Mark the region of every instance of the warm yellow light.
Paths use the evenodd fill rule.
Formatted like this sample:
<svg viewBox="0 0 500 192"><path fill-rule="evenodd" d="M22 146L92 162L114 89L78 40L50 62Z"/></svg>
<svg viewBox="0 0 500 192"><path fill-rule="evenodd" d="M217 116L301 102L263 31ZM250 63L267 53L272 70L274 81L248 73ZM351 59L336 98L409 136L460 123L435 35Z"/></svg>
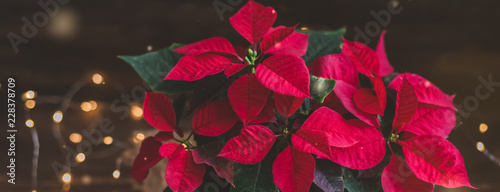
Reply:
<svg viewBox="0 0 500 192"><path fill-rule="evenodd" d="M301 27L301 30L306 31L310 29L307 27Z"/></svg>
<svg viewBox="0 0 500 192"><path fill-rule="evenodd" d="M81 107L82 111L87 112L91 111L92 109L92 107L90 103L88 102L82 102Z"/></svg>
<svg viewBox="0 0 500 192"><path fill-rule="evenodd" d="M73 133L71 134L70 134L69 138L71 142L76 143L80 143L82 140L82 136L78 133Z"/></svg>
<svg viewBox="0 0 500 192"><path fill-rule="evenodd" d="M476 146L478 151L483 152L485 149L485 147L483 143L481 142L477 142Z"/></svg>
<svg viewBox="0 0 500 192"><path fill-rule="evenodd" d="M479 127L479 128L480 133L485 133L488 129L488 125L483 123L481 123Z"/></svg>
<svg viewBox="0 0 500 192"><path fill-rule="evenodd" d="M71 181L71 174L69 173L64 173L61 178L62 178L62 181L66 183L70 183Z"/></svg>
<svg viewBox="0 0 500 192"><path fill-rule="evenodd" d="M143 113L143 109L140 107L136 105L132 106L132 107L130 112L133 118L136 119L140 119L142 117Z"/></svg>
<svg viewBox="0 0 500 192"><path fill-rule="evenodd" d="M94 75L93 73L92 79L95 84L102 84L103 82L103 78L99 73L95 73Z"/></svg>
<svg viewBox="0 0 500 192"><path fill-rule="evenodd" d="M87 185L91 183L92 182L92 178L88 175L86 174L84 175L83 175L81 179L83 184Z"/></svg>
<svg viewBox="0 0 500 192"><path fill-rule="evenodd" d="M152 45L148 45L147 47L147 51L152 51L153 49Z"/></svg>
<svg viewBox="0 0 500 192"><path fill-rule="evenodd" d="M63 113L60 111L56 111L53 116L53 118L54 122L59 123L62 121L63 117Z"/></svg>
<svg viewBox="0 0 500 192"><path fill-rule="evenodd" d="M87 102L91 105L91 109L92 111L97 109L97 102L96 102L92 100L91 100Z"/></svg>
<svg viewBox="0 0 500 192"><path fill-rule="evenodd" d="M37 192L37 190L32 190L32 192Z"/></svg>
<svg viewBox="0 0 500 192"><path fill-rule="evenodd" d="M81 162L85 161L86 156L84 156L86 155L82 153L78 153L75 157L75 160L80 163Z"/></svg>
<svg viewBox="0 0 500 192"><path fill-rule="evenodd" d="M25 123L27 127L31 128L35 125L34 124L33 120L29 119L25 122Z"/></svg>
<svg viewBox="0 0 500 192"><path fill-rule="evenodd" d="M28 109L32 109L36 106L36 102L33 100L27 100L25 104Z"/></svg>
<svg viewBox="0 0 500 192"><path fill-rule="evenodd" d="M138 133L135 138L139 141L143 141L145 139L145 135L142 133Z"/></svg>
<svg viewBox="0 0 500 192"><path fill-rule="evenodd" d="M120 175L120 171L119 170L115 170L113 173L113 177L116 179L119 179Z"/></svg>
<svg viewBox="0 0 500 192"><path fill-rule="evenodd" d="M104 144L108 145L112 144L113 140L114 139L110 136L108 136L104 138L103 141Z"/></svg>
<svg viewBox="0 0 500 192"><path fill-rule="evenodd" d="M36 92L32 91L33 90L28 90L30 91L25 92L24 97L27 99L32 99L36 97Z"/></svg>

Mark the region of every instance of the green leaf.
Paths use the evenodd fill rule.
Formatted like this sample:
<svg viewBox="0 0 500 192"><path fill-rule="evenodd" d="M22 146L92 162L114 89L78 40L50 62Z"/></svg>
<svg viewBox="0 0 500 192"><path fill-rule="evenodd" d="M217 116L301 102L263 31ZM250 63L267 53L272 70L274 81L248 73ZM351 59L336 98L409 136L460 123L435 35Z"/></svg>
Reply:
<svg viewBox="0 0 500 192"><path fill-rule="evenodd" d="M308 67L316 58L337 53L341 53L341 46L343 43L342 35L343 36L345 32L344 28L334 31L308 31L296 30L301 33L309 34L308 41L308 47L306 55L302 56Z"/></svg>
<svg viewBox="0 0 500 192"><path fill-rule="evenodd" d="M130 64L143 80L146 81L153 91L171 94L184 92L192 89L196 82L180 81L169 80L163 81L163 80L173 68L177 63L183 55L175 52L174 53L173 49L183 46L180 44L174 44L168 48L152 52L137 56L119 56L117 57L125 61Z"/></svg>
<svg viewBox="0 0 500 192"><path fill-rule="evenodd" d="M312 97L313 97L315 102L323 103L326 96L331 93L334 88L336 84L336 81L332 79L327 79L314 76L310 76L310 93Z"/></svg>
<svg viewBox="0 0 500 192"><path fill-rule="evenodd" d="M235 163L234 182L235 188L231 188L231 192L279 192L279 190L276 186L273 181L272 171L272 167L275 156L270 152L261 162L254 164L243 164Z"/></svg>
<svg viewBox="0 0 500 192"><path fill-rule="evenodd" d="M344 182L342 177L343 173L342 168L341 166L329 160L321 159L316 159L316 165L314 183L325 192L344 192Z"/></svg>
<svg viewBox="0 0 500 192"><path fill-rule="evenodd" d="M359 171L346 168L344 170L344 184L346 189L350 192L382 192L381 180L380 175L370 178L357 178L358 172Z"/></svg>

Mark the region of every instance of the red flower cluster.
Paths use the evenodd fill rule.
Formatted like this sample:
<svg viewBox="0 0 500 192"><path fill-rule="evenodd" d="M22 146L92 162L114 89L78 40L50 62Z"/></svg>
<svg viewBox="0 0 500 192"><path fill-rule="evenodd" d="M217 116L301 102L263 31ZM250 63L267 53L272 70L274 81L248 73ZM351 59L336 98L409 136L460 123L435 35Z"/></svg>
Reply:
<svg viewBox="0 0 500 192"><path fill-rule="evenodd" d="M227 89L227 100L212 100L197 108L192 119L193 133L211 137L219 136L243 123L239 135L228 139L226 143L214 143L196 146L191 136L185 137L182 130L178 128L174 108L169 98L161 93L147 93L144 102L144 117L149 124L160 130L158 134L143 141L140 153L135 160L132 173L135 179L142 180L146 177L149 169L164 158L168 159L165 178L169 187L174 191L193 191L201 185L205 172L205 164L213 167L219 176L232 183L233 179L234 163L254 164L263 160L279 137L289 145L275 158L272 171L274 183L281 191L290 192L308 191L315 177L315 158L329 160L351 169L368 169L380 164L386 153L386 149L396 144L402 147L402 157L394 151L391 160L382 172L382 186L385 191L433 191L434 184L450 187L470 186L462 157L458 151L446 138L455 124L453 98L422 77L407 73L398 76L387 86L397 92L395 115L390 136L383 137L378 116L384 116L387 109L387 89L382 78L394 72L386 57L383 38L384 32L375 51L360 43L344 40L341 54L328 55L317 58L308 69L301 56L306 55L309 36L295 31L295 27L271 27L278 16L273 8L251 1L230 19L232 25L250 44L249 49L233 45L225 38L215 37L175 49L177 53L185 54L164 80L194 81L223 72L228 77L233 75L239 77ZM297 119L292 126L276 121L275 109L284 120L292 117L303 104L305 99L310 98L310 75L323 78L336 80L336 86L323 103L314 103L312 112L303 123ZM370 79L369 85L361 85L360 78ZM342 115L349 113L357 118L346 120ZM277 125L279 132L264 125L269 124Z"/></svg>

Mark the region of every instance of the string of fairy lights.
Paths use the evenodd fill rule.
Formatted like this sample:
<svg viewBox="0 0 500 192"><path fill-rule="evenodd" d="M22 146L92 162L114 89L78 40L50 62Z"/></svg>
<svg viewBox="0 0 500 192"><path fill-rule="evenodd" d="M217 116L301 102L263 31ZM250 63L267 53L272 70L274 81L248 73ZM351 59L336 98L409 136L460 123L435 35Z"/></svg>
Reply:
<svg viewBox="0 0 500 192"><path fill-rule="evenodd" d="M52 134L57 142L64 157L67 145L67 141L75 144L80 144L84 139L81 133L76 132L70 133L66 139L61 132L61 125L63 122L65 112L70 109L75 110L80 110L88 113L94 111L104 111L99 109L109 109L110 105L105 102L99 102L92 100L84 101L80 103L73 101L73 97L83 87L90 83L97 85L101 85L106 83L102 75L98 73L94 73L90 79L85 78L73 84L64 96L39 95L35 90L29 90L24 93L22 97L25 105L25 125L30 131L32 138L33 145L32 170L31 177L32 192L37 192L38 186L38 164L40 145L36 123L31 117L31 112L37 105L46 104L61 105L52 115ZM63 185L62 191L69 191L73 178L70 170L66 170L59 178ZM130 107L130 117L136 120L140 120L143 115L143 111L138 102ZM128 144L115 140L110 134L102 138L101 142L105 145L119 144L123 148L129 148ZM119 179L121 175L120 169L123 159L119 156L116 161L116 168L110 175L115 179ZM73 156L75 162L82 163L88 158L84 152L80 152ZM131 140L136 144L141 143L146 137L144 133L138 132ZM83 184L88 184L92 182L92 178L88 175L83 175L81 179ZM102 114L97 114L95 119L99 122L102 118ZM99 123L92 123L90 130L95 129ZM109 153L104 153L109 156Z"/></svg>

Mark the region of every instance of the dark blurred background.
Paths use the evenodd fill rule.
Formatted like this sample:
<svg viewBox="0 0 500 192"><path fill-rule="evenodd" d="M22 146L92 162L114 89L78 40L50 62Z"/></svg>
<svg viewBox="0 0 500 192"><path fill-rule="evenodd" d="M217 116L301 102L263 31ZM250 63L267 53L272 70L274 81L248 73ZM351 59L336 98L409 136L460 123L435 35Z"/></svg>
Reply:
<svg viewBox="0 0 500 192"><path fill-rule="evenodd" d="M58 4L59 11L49 18L49 22L37 28L38 32L25 43L19 44L17 54L8 39L8 33L22 34L24 16L31 22L34 14L45 11L36 1L20 0L1 0L0 5L0 56L1 60L0 77L2 101L6 94L7 77L16 77L18 95L30 89L37 92L37 98L51 98L56 100L67 93L75 83L82 79L89 82L76 93L61 125L62 138L71 146L76 147L68 140L70 133L80 133L86 129L95 129L95 122L101 118L110 118L116 130L103 136L111 136L115 141L110 145L100 144L93 147L93 152L87 155L85 161L72 168L71 191L135 191L146 190L128 176L130 162L137 151L137 140L142 138L141 134L148 135L151 128L141 119L132 118L128 110L140 102L128 104L121 102L123 95L134 95L134 87L142 86L142 81L129 65L117 58L117 55L137 55L167 47L173 43L189 43L215 36L227 37L231 42L244 43L244 39L232 29L227 19L247 1L229 0L182 1L152 0L142 1L120 0L94 1L70 0L64 5ZM464 0L410 0L390 1L382 0L320 1L260 0L265 6L273 6L279 14L275 25L294 25L299 23L299 28L314 30L333 30L343 27L347 28L346 39L354 40L357 28L364 32L366 26L378 23L381 30L386 28L386 48L389 60L398 72L408 72L421 74L449 94L456 94L455 104L470 106L461 110L468 115L460 120L460 126L451 133L449 139L460 151L464 157L471 184L480 190L464 188L452 189L436 187L436 191L457 192L474 191L489 192L500 191L500 165L495 156L500 157L500 117L499 87L493 87L488 98L474 100L477 87L482 85L478 78L491 76L492 80L500 83L500 21L500 2L495 0L468 1ZM40 143L40 157L38 173L38 191L60 191L64 188L50 164L65 161L52 129L52 116L61 104L39 103L30 113L39 135ZM6 184L7 142L2 130L0 191L32 191L31 166L33 145L31 130L24 125L27 117L23 109L24 102L18 102L16 151L16 185ZM403 9L399 14L390 14L390 22L386 17L382 17L387 23L381 25L371 12L380 13L389 7ZM80 108L80 103L91 100L97 101L99 106L96 110L85 113ZM124 110L117 113L104 110L116 100ZM106 83L97 85L92 83L91 78L94 73L100 74ZM372 26L371 30L377 33L370 41L369 46L375 47L378 39L377 28ZM113 172L117 168L122 173L119 179L113 179ZM151 181L153 185L162 186L161 181ZM217 11L213 4L226 11ZM482 130L478 129L481 123L485 123ZM1 110L2 118L7 111ZM482 88L482 94L489 90Z"/></svg>

